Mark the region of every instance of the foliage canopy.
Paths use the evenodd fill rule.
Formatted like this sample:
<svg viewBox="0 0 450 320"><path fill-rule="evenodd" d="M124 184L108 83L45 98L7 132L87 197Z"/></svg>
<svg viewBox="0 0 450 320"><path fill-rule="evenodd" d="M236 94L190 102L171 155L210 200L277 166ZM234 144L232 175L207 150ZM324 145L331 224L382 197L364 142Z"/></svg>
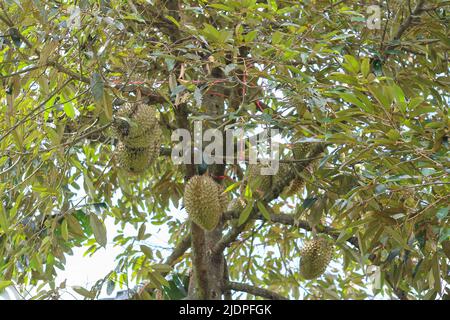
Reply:
<svg viewBox="0 0 450 320"><path fill-rule="evenodd" d="M134 297L142 299L181 299L188 294L203 298L239 297L242 290L252 297L307 299L361 299L384 296L406 299L448 299L450 250L448 108L449 50L447 1L380 1L381 29L368 29L367 6L359 2L327 0L282 1L204 1L176 0L92 1L7 0L0 2L0 231L0 290L9 285L38 287L36 299L58 298L65 285L54 282L57 270L64 267L66 255L75 247L84 246L90 255L109 242L124 249L117 259L117 267L91 288L74 288L86 298L97 298L102 286L112 290L130 281L147 283ZM196 173L195 165L175 165L170 161L171 133L175 128L192 128L193 120L202 120L206 127L222 127L226 124L249 130L258 126L278 128L286 141L325 145L316 155L318 162L300 161L301 191L287 196L282 190L297 174L289 171L282 183L258 200L256 190L241 188L246 165L239 163L209 169L232 197L245 197L246 207L226 212L219 227L207 234L186 219L177 219L172 212L182 208L184 186L188 178ZM157 108L162 131L161 154L145 174L131 175L119 168L114 152L118 141L111 135L111 120L124 102L138 100ZM312 231L335 239L333 260L323 277L309 281L299 275L299 259L301 246L312 237ZM170 252L145 243L158 226L168 229ZM120 233L112 239L103 220L112 218L119 229L130 225L136 228L136 234Z"/></svg>

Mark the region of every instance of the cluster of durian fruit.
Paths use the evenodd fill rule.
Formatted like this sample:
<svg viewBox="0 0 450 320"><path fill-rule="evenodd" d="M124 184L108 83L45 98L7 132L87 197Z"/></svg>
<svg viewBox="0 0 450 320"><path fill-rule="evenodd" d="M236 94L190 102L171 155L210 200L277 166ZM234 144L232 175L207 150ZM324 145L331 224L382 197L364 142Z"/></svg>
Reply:
<svg viewBox="0 0 450 320"><path fill-rule="evenodd" d="M119 140L116 150L116 155L119 165L130 173L137 174L144 172L148 169L154 160L159 156L161 135L162 134L157 117L157 112L153 106L140 103L127 103L121 107L115 115L112 126L114 134Z"/></svg>
<svg viewBox="0 0 450 320"><path fill-rule="evenodd" d="M195 175L186 183L184 194L184 204L190 219L204 230L209 231L214 230L220 222L222 216L225 211L236 211L241 212L246 207L247 203L243 198L238 197L229 202L223 187L217 183L208 175ZM313 239L305 243L300 253L300 273L303 278L308 280L318 278L324 273L332 258L334 247L333 243L329 238L315 235ZM262 197L265 193L282 180L288 170L295 170L296 163L280 163L279 172L275 175L262 175L261 170L264 165L260 163L253 165L249 165L244 179L245 185L250 184L251 190L257 190L257 196ZM292 145L293 159L306 159L312 148L312 144L308 143L302 143ZM304 180L301 176L297 175L283 192L290 194L298 193L304 187ZM310 162L309 167L315 164Z"/></svg>

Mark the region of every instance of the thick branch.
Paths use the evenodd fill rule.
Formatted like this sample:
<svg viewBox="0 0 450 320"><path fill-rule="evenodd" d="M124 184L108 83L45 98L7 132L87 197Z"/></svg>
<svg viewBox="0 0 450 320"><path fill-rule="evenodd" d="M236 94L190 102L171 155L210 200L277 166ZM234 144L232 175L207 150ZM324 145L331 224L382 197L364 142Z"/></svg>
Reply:
<svg viewBox="0 0 450 320"><path fill-rule="evenodd" d="M285 297L269 290L260 288L246 284L234 282L230 282L226 287L226 289L231 290L244 292L257 296L272 300L287 300L289 299Z"/></svg>
<svg viewBox="0 0 450 320"><path fill-rule="evenodd" d="M293 215L283 214L270 214L270 220L273 222L282 224L292 226L309 231L312 230L308 222L304 220L297 220ZM331 227L325 226L316 226L317 231L331 236L337 239L339 231ZM225 220L238 219L241 212L235 211L224 212L223 219ZM265 220L265 219L261 212L256 212L255 214L251 215L249 219ZM358 241L357 237L352 237L346 240L348 242L358 248L359 248Z"/></svg>
<svg viewBox="0 0 450 320"><path fill-rule="evenodd" d="M246 224L245 223L239 226L235 227L234 227L224 236L222 238L214 247L212 251L215 255L216 254L223 251L228 246L233 242L235 241L239 234L243 231ZM236 214L239 216L240 213Z"/></svg>
<svg viewBox="0 0 450 320"><path fill-rule="evenodd" d="M189 248L191 244L191 236L189 235L185 237L176 245L171 254L167 257L164 263L168 265L173 266L177 261ZM148 282L141 287L137 294L139 296L147 289L147 285L150 283ZM164 276L168 273L164 272L163 271L162 276Z"/></svg>
<svg viewBox="0 0 450 320"><path fill-rule="evenodd" d="M179 258L188 250L191 245L191 237L192 236L188 235L180 241L169 256L165 261L165 264L173 266Z"/></svg>

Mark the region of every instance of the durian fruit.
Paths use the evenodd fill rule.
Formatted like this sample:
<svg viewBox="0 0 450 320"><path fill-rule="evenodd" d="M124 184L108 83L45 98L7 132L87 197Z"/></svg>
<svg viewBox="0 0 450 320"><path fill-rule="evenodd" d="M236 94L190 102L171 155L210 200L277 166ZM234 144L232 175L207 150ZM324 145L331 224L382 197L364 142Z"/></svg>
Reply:
<svg viewBox="0 0 450 320"><path fill-rule="evenodd" d="M147 148L151 149L151 152L153 156L152 161L158 157L160 153L162 131L158 124L157 124L152 132L152 133L153 134L148 136L148 146Z"/></svg>
<svg viewBox="0 0 450 320"><path fill-rule="evenodd" d="M272 185L272 180L273 176L269 175L261 175L261 169L264 168L264 165L260 163L256 164L250 164L247 171L246 176L246 181L250 188L257 193L256 196L262 198L265 193L269 191Z"/></svg>
<svg viewBox="0 0 450 320"><path fill-rule="evenodd" d="M224 187L219 184L216 183L218 189L219 199L221 210L222 213L227 211L228 203L229 205L229 200L228 193L224 193Z"/></svg>
<svg viewBox="0 0 450 320"><path fill-rule="evenodd" d="M203 176L193 176L188 182L185 187L184 198L184 204L187 212L191 220L205 230L211 231L216 227L220 220L223 208L220 198L218 184L209 176L201 175Z"/></svg>
<svg viewBox="0 0 450 320"><path fill-rule="evenodd" d="M228 204L227 211L234 211L241 212L245 209L246 205L246 204L245 200L240 197L234 199Z"/></svg>
<svg viewBox="0 0 450 320"><path fill-rule="evenodd" d="M278 171L272 178L272 187L275 187L273 186L279 187L280 185L284 185L287 183L284 181L286 176L289 171L293 170L291 163L281 162L280 161Z"/></svg>
<svg viewBox="0 0 450 320"><path fill-rule="evenodd" d="M119 140L123 142L127 147L136 148L144 148L154 144L155 134L156 132L160 131L155 108L151 106L140 103L128 103L121 107L119 111L115 114L112 127L113 131Z"/></svg>
<svg viewBox="0 0 450 320"><path fill-rule="evenodd" d="M292 180L287 188L286 187L285 194L288 196L292 196L297 194L300 193L305 185L305 183L304 179L300 177L297 177Z"/></svg>
<svg viewBox="0 0 450 320"><path fill-rule="evenodd" d="M295 160L300 160L306 158L307 154L311 151L312 147L312 143L296 143L292 145L292 151Z"/></svg>
<svg viewBox="0 0 450 320"><path fill-rule="evenodd" d="M116 153L119 165L126 170L131 173L137 174L146 171L150 165L157 155L154 148L130 148L126 146L120 141L117 146ZM158 151L159 153L159 146Z"/></svg>
<svg viewBox="0 0 450 320"><path fill-rule="evenodd" d="M280 163L278 173L273 177L273 181L272 186L282 186L286 184L285 178L287 174L291 171L295 171L295 163L287 163ZM289 184L284 188L283 193L284 195L289 196L297 194L304 186L304 180L300 177L297 176L289 182Z"/></svg>
<svg viewBox="0 0 450 320"><path fill-rule="evenodd" d="M300 269L300 273L302 277L308 280L317 278L323 274L331 260L333 252L333 245L331 241L325 238L319 237L306 243L303 248L301 252Z"/></svg>

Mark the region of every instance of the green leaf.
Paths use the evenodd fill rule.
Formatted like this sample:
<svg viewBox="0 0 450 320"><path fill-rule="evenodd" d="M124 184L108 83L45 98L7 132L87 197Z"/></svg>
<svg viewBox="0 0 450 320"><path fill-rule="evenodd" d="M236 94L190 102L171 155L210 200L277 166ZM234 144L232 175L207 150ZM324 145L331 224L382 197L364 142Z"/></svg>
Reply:
<svg viewBox="0 0 450 320"><path fill-rule="evenodd" d="M75 117L75 109L71 103L65 103L63 108L64 110L64 111L69 118L74 119Z"/></svg>
<svg viewBox="0 0 450 320"><path fill-rule="evenodd" d="M77 293L89 299L94 299L96 296L95 292L88 291L88 290L80 286L72 286L72 289Z"/></svg>
<svg viewBox="0 0 450 320"><path fill-rule="evenodd" d="M165 286L169 286L169 284L168 282L160 273L156 272L151 272L147 274L151 282L158 287Z"/></svg>
<svg viewBox="0 0 450 320"><path fill-rule="evenodd" d="M434 281L434 287L436 291L437 292L441 292L441 280L439 263L439 259L438 254L434 254L432 261L432 270Z"/></svg>
<svg viewBox="0 0 450 320"><path fill-rule="evenodd" d="M230 12L234 11L235 10L231 7L225 5L223 4L216 3L212 4L208 4L208 6L214 8Z"/></svg>
<svg viewBox="0 0 450 320"><path fill-rule="evenodd" d="M111 279L107 281L107 287L106 291L108 295L111 295L113 293L115 286L115 282Z"/></svg>
<svg viewBox="0 0 450 320"><path fill-rule="evenodd" d="M329 79L334 80L351 85L358 85L358 83L357 79L353 76L345 74L339 73L333 73L329 75Z"/></svg>
<svg viewBox="0 0 450 320"><path fill-rule="evenodd" d="M344 58L345 63L343 65L344 68L348 71L353 74L357 74L358 73L360 68L358 60L354 57L350 55L345 55Z"/></svg>
<svg viewBox="0 0 450 320"><path fill-rule="evenodd" d="M364 77L367 77L369 75L370 71L370 60L369 58L365 58L362 60L361 67L361 71Z"/></svg>
<svg viewBox="0 0 450 320"><path fill-rule="evenodd" d="M281 32L277 31L274 34L273 32L272 39L272 44L279 44L283 38L283 34Z"/></svg>
<svg viewBox="0 0 450 320"><path fill-rule="evenodd" d="M142 223L141 227L139 228L138 235L137 239L139 240L143 240L145 235L146 227L145 223Z"/></svg>
<svg viewBox="0 0 450 320"><path fill-rule="evenodd" d="M147 258L152 259L153 259L153 253L152 249L147 246L143 245L140 245L140 248L141 250Z"/></svg>
<svg viewBox="0 0 450 320"><path fill-rule="evenodd" d="M0 293L6 288L12 285L12 281L7 280L9 281L0 280Z"/></svg>
<svg viewBox="0 0 450 320"><path fill-rule="evenodd" d="M244 36L244 40L246 43L251 42L255 39L258 33L258 31L257 30L253 30L251 31Z"/></svg>
<svg viewBox="0 0 450 320"><path fill-rule="evenodd" d="M166 15L165 18L166 18L176 25L179 29L180 27L180 25L178 21L173 17L169 15Z"/></svg>
<svg viewBox="0 0 450 320"><path fill-rule="evenodd" d="M241 183L239 182L235 182L237 183L234 183L227 187L224 191L224 193L226 193L230 192L235 189L239 187Z"/></svg>
<svg viewBox="0 0 450 320"><path fill-rule="evenodd" d="M169 265L165 264L154 264L150 267L155 270L161 272L170 272L172 269L173 268Z"/></svg>
<svg viewBox="0 0 450 320"><path fill-rule="evenodd" d="M259 210L262 214L266 220L270 221L271 220L270 218L270 214L265 206L261 201L257 201L257 206Z"/></svg>
<svg viewBox="0 0 450 320"><path fill-rule="evenodd" d="M386 227L385 230L395 241L405 249L414 251L413 250L413 249L409 247L405 240L401 235L401 234L392 228L390 227Z"/></svg>
<svg viewBox="0 0 450 320"><path fill-rule="evenodd" d="M90 226L91 226L96 240L101 246L105 247L107 243L107 235L106 228L103 222L98 218L96 214L92 213L90 215Z"/></svg>
<svg viewBox="0 0 450 320"><path fill-rule="evenodd" d="M371 114L374 112L373 108L370 106L368 106L361 101L354 95L350 93L346 92L337 92L338 95L345 101L354 105L355 105L364 111Z"/></svg>
<svg viewBox="0 0 450 320"><path fill-rule="evenodd" d="M2 203L0 206L0 227L5 234L8 229L9 227L9 220L4 209Z"/></svg>
<svg viewBox="0 0 450 320"><path fill-rule="evenodd" d="M104 87L104 82L101 76L97 73L93 73L92 77L91 78L91 87L90 85L92 95L93 95L95 101L98 102L102 103L103 101Z"/></svg>
<svg viewBox="0 0 450 320"><path fill-rule="evenodd" d="M303 201L302 206L305 210L306 209L310 208L318 199L319 198L307 198Z"/></svg>
<svg viewBox="0 0 450 320"><path fill-rule="evenodd" d="M66 219L64 219L61 225L61 232L62 238L66 241L68 241L69 236L68 229L68 224Z"/></svg>
<svg viewBox="0 0 450 320"><path fill-rule="evenodd" d="M252 198L252 191L250 185L251 184L247 184L245 191L244 196L246 199L251 200Z"/></svg>
<svg viewBox="0 0 450 320"><path fill-rule="evenodd" d="M450 207L443 207L445 208L441 208L438 210L436 215L439 220L442 220L446 218L449 212Z"/></svg>
<svg viewBox="0 0 450 320"><path fill-rule="evenodd" d="M69 231L76 236L80 237L84 237L84 232L79 222L75 217L71 215L67 215L66 217Z"/></svg>
<svg viewBox="0 0 450 320"><path fill-rule="evenodd" d="M238 221L238 226L239 226L245 223L249 217L252 211L253 207L253 203L249 203L244 209L241 213L239 218Z"/></svg>

